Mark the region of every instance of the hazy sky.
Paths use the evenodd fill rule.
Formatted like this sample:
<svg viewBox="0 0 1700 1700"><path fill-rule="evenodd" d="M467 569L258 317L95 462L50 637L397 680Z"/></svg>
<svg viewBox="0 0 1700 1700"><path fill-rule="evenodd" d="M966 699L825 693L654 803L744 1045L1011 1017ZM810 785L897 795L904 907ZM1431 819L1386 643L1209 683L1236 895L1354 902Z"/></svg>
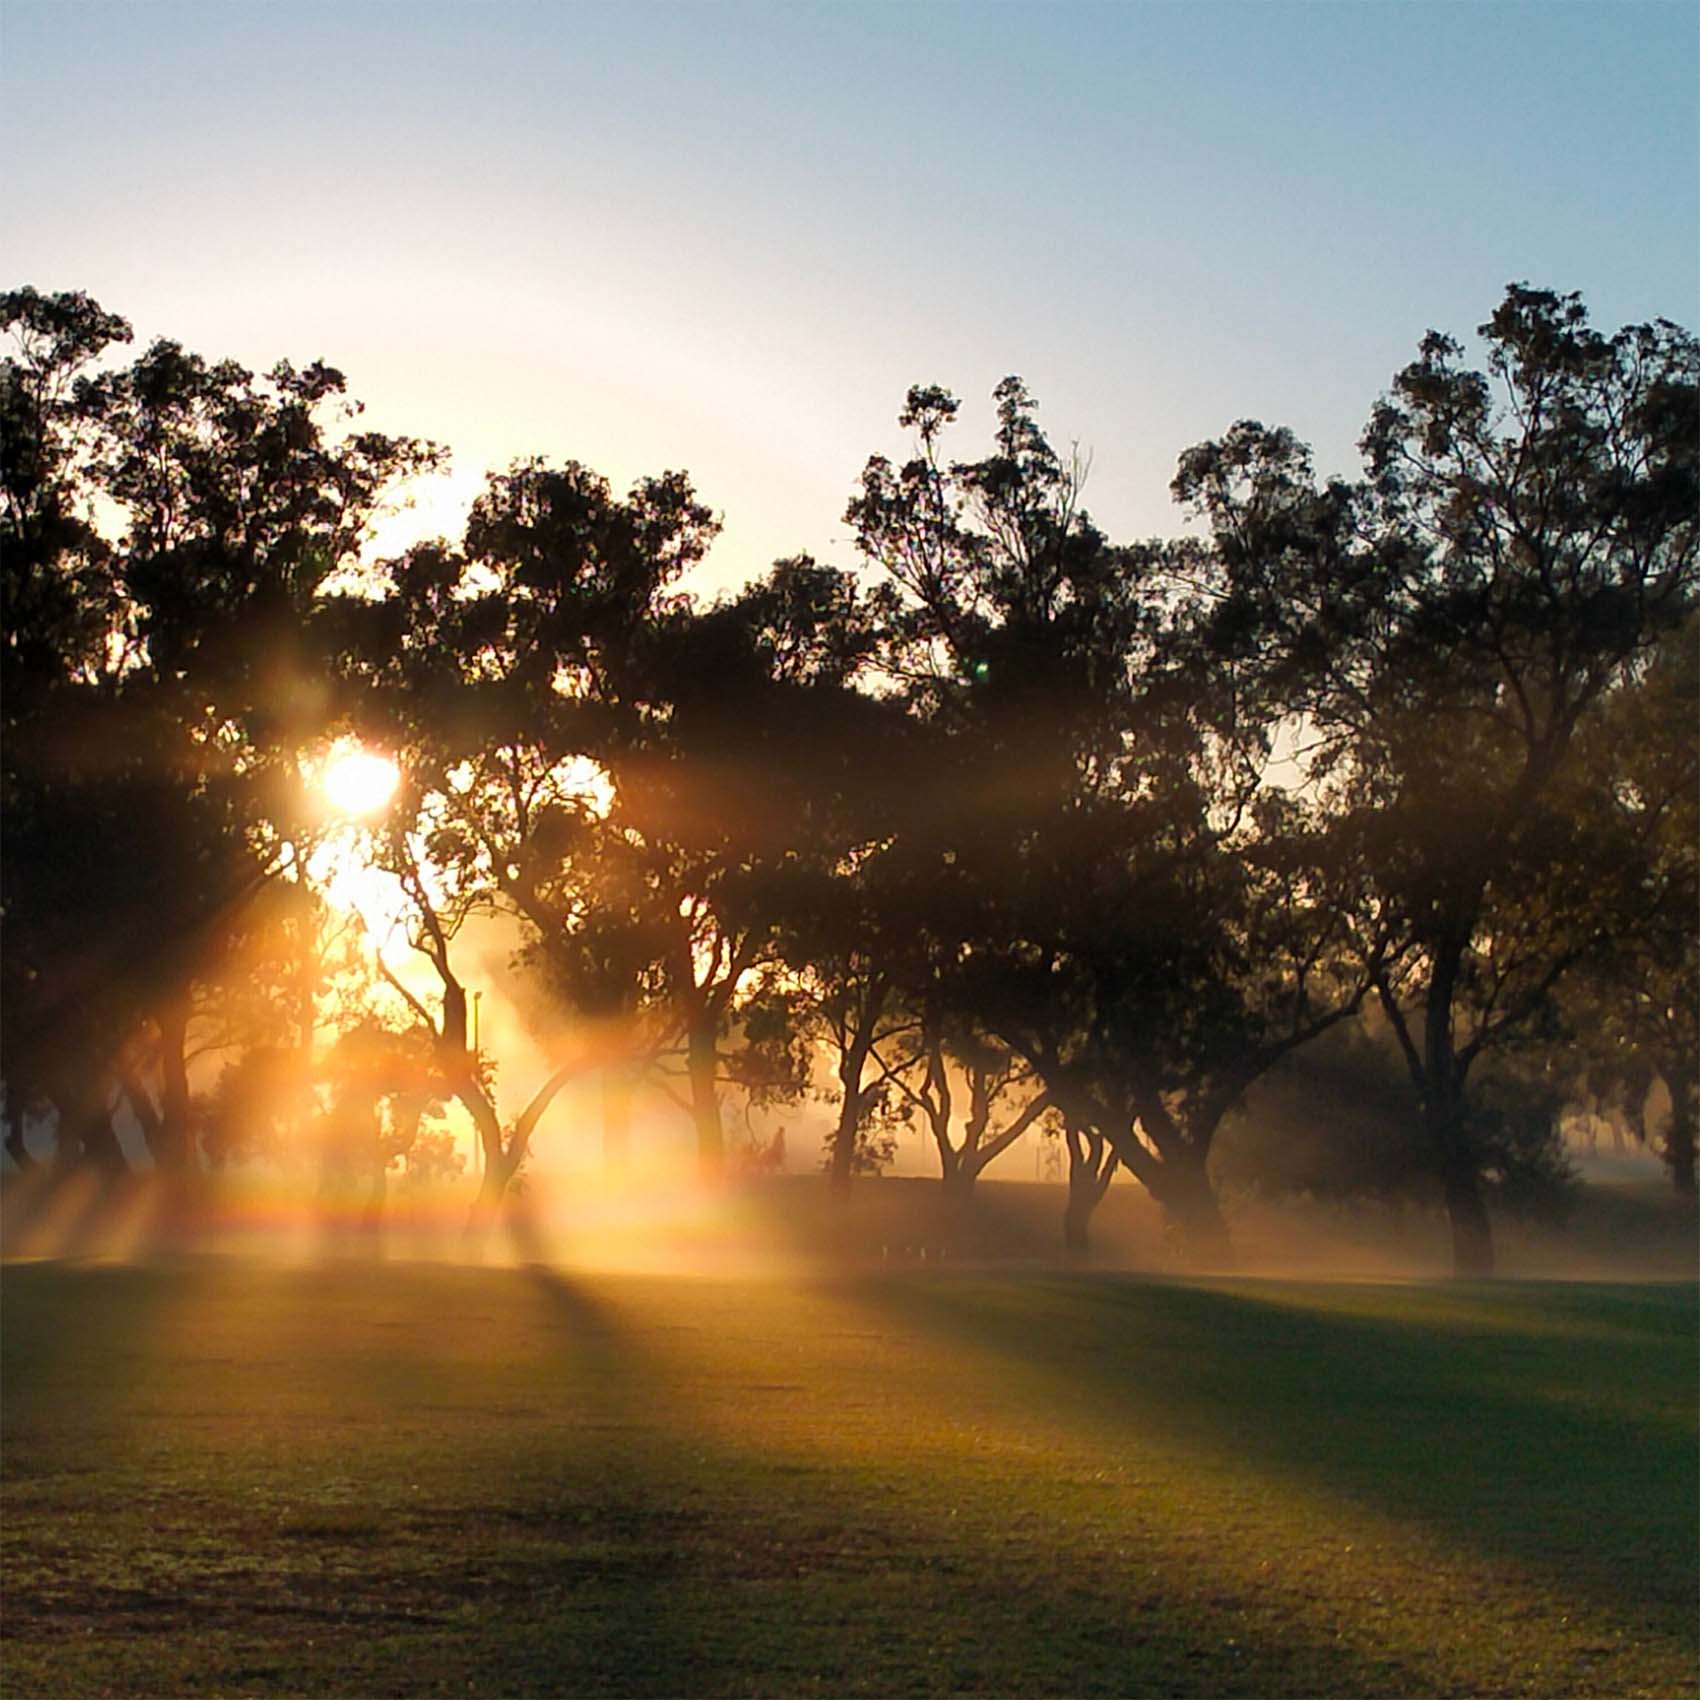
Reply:
<svg viewBox="0 0 1700 1700"><path fill-rule="evenodd" d="M9 283L89 290L138 329L256 365L321 356L344 368L375 424L446 441L469 478L520 453L582 459L616 480L682 465L727 521L716 576L733 583L802 548L848 563L841 512L866 455L905 449L893 417L910 382L941 381L975 402L959 451L980 452L988 391L1008 371L1028 378L1053 436L1094 452L1088 506L1118 538L1175 529L1166 489L1178 451L1245 415L1290 423L1341 471L1372 400L1429 325L1468 333L1513 279L1583 292L1602 325L1659 315L1700 326L1700 8L1693 4L568 5L564 4L85 4L4 0L0 8L0 243Z"/></svg>

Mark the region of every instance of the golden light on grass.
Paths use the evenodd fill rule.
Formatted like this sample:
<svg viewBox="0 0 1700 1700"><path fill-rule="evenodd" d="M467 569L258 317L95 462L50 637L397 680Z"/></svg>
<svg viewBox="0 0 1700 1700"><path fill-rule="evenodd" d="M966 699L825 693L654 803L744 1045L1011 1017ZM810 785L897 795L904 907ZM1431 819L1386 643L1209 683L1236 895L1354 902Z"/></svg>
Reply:
<svg viewBox="0 0 1700 1700"><path fill-rule="evenodd" d="M392 797L399 783L399 770L389 758L358 745L349 745L333 755L326 765L321 778L322 788L331 805L340 814L352 817L368 817L381 811Z"/></svg>

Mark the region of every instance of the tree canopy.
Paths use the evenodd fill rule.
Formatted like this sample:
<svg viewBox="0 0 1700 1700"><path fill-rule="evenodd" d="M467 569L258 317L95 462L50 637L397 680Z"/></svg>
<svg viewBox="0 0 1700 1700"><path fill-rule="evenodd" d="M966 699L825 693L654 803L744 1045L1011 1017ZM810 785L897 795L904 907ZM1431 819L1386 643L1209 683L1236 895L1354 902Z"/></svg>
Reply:
<svg viewBox="0 0 1700 1700"><path fill-rule="evenodd" d="M1445 1203L1460 1271L1492 1267L1488 1201L1553 1157L1557 1113L1590 1080L1666 1082L1672 1175L1692 1190L1695 1115L1695 668L1700 354L1674 324L1596 331L1579 298L1514 285L1468 349L1433 331L1368 416L1360 475L1322 480L1290 431L1246 420L1180 456L1174 492L1206 525L1192 538L1112 542L1086 511L1087 458L1054 447L1021 380L1000 382L987 452L952 460L959 401L937 384L911 388L896 419L911 453L869 458L845 510L856 559L836 566L797 556L713 601L691 590L719 523L682 471L638 479L623 495L583 463L527 460L490 476L461 534L374 559L373 521L443 450L364 429L335 368L279 362L265 377L162 340L128 359L129 325L81 294L0 296L0 555L4 594L0 885L7 1151L28 1164L27 1117L53 1121L59 1165L126 1163L114 1117L134 1119L158 1168L189 1178L295 1141L381 1190L393 1164L453 1171L439 1118L457 1102L480 1151L479 1212L496 1213L568 1083L600 1077L608 1161L628 1162L634 1100L674 1105L708 1178L727 1167L727 1106L832 1100L821 1163L842 1192L906 1123L926 1130L953 1198L1031 1128L1067 1147L1071 1244L1118 1169L1146 1188L1202 1259L1230 1255L1211 1157L1225 1120L1312 1055L1307 1087L1387 1103L1386 1061L1404 1071L1386 1167ZM400 782L361 853L390 879L422 982L338 930L314 847L337 828L308 780L340 739L384 752ZM512 970L553 1013L551 1073L518 1104L478 1036L465 938L493 916L516 942Z"/></svg>

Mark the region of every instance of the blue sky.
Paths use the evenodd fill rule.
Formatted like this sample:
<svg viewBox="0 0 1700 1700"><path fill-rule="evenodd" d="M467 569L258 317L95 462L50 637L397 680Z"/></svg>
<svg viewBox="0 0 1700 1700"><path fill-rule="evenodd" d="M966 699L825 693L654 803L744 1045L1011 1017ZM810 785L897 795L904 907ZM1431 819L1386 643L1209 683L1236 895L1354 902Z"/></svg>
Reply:
<svg viewBox="0 0 1700 1700"><path fill-rule="evenodd" d="M938 380L970 399L959 447L978 452L991 386L1008 371L1027 378L1053 436L1093 452L1088 506L1118 538L1176 530L1166 490L1179 451L1244 415L1291 423L1330 470L1347 470L1368 407L1429 325L1467 334L1513 279L1583 292L1601 325L1662 315L1700 326L1700 5L1676 4L561 5L557 4L93 5L6 0L0 18L0 240L10 281L88 290L152 334L257 364L322 356L343 367L376 425L438 437L457 452L462 497L484 467L526 452L585 460L617 481L683 465L727 521L714 576L732 583L801 548L848 562L840 515L864 457L905 448L893 418L909 383Z"/></svg>

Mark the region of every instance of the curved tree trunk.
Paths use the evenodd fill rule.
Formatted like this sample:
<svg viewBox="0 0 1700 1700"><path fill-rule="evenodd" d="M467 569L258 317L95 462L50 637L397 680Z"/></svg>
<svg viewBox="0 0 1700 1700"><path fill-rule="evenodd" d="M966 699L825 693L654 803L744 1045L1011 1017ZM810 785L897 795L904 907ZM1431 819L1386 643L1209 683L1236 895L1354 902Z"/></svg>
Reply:
<svg viewBox="0 0 1700 1700"><path fill-rule="evenodd" d="M466 1222L464 1237L470 1249L479 1253L484 1249L499 1219L509 1184L518 1165L504 1150L492 1153L486 1145L486 1161L477 1192Z"/></svg>
<svg viewBox="0 0 1700 1700"><path fill-rule="evenodd" d="M1091 1218L1106 1192L1118 1160L1101 1135L1091 1128L1078 1126L1072 1122L1064 1129L1068 1152L1068 1187L1063 1220L1064 1253L1070 1261L1083 1264L1090 1260L1089 1227Z"/></svg>
<svg viewBox="0 0 1700 1700"><path fill-rule="evenodd" d="M1206 1169L1205 1153L1187 1144L1165 1154L1160 1169L1149 1188L1189 1262L1201 1269L1231 1268L1235 1260L1230 1233Z"/></svg>
<svg viewBox="0 0 1700 1700"><path fill-rule="evenodd" d="M1129 1126L1106 1127L1119 1159L1145 1186L1162 1211L1166 1226L1178 1243L1186 1260L1199 1268L1227 1268L1233 1265L1231 1238L1206 1168L1211 1140L1221 1111L1200 1109L1201 1131L1190 1130L1177 1119L1159 1091L1137 1088L1132 1102L1149 1145L1142 1144Z"/></svg>

